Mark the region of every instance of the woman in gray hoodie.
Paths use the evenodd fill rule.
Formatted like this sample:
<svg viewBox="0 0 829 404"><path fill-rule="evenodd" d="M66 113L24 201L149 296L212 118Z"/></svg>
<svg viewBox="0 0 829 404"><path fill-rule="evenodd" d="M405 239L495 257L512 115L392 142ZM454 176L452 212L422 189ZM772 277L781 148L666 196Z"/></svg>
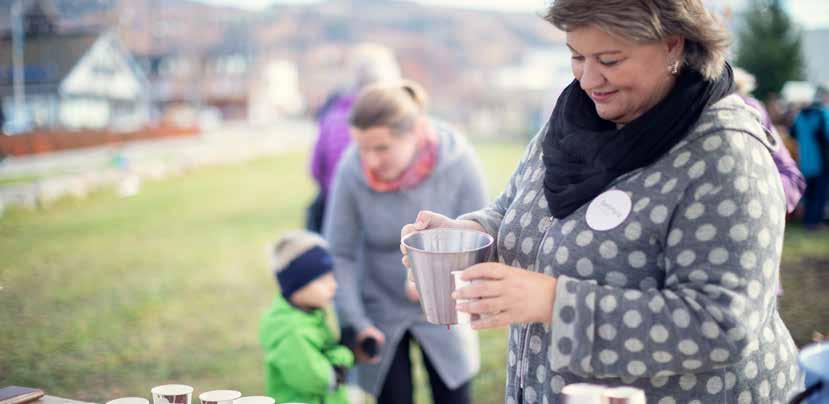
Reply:
<svg viewBox="0 0 829 404"><path fill-rule="evenodd" d="M485 194L479 165L471 149L451 127L429 118L424 112L425 98L422 88L410 81L371 85L360 93L349 117L353 141L337 169L324 227L335 262L334 273L339 285L335 303L341 325L356 331L357 376L361 387L378 398L379 403L412 403L413 397L409 341L419 344L435 403L468 403L470 399L470 381L479 368L477 336L467 327L448 328L426 322L416 296L406 292L406 279L399 253L399 229L419 211L425 209L453 217L485 206ZM375 340L380 354L373 356L363 350L366 340Z"/></svg>
<svg viewBox="0 0 829 404"><path fill-rule="evenodd" d="M576 382L644 389L649 403L782 403L804 386L796 361L797 349L778 312L775 283L783 245L786 205L779 174L772 159L776 140L762 129L758 113L733 94L733 73L724 58L728 36L698 0L621 1L554 0L546 18L565 32L575 79L563 92L547 125L531 143L505 191L488 208L454 219L431 213L420 214L417 223L403 230L450 226L482 229L496 238L497 262L476 265L464 271L465 280L480 280L455 292L455 299L476 299L457 308L462 311L488 315L471 324L475 329L510 326L505 403L563 403L562 387Z"/></svg>

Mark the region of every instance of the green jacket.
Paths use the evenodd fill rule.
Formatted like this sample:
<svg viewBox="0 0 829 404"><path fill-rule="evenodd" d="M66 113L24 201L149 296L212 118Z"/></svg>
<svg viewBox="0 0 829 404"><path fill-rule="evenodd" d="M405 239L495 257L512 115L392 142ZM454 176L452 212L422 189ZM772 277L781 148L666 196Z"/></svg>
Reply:
<svg viewBox="0 0 829 404"><path fill-rule="evenodd" d="M330 329L326 326L324 310L317 309L307 313L289 304L283 297L278 295L263 316L260 325L260 342L265 352L266 394L279 402L298 402L314 404L348 403L345 386L335 386L334 366L352 367L354 363L354 357L349 349L337 343Z"/></svg>

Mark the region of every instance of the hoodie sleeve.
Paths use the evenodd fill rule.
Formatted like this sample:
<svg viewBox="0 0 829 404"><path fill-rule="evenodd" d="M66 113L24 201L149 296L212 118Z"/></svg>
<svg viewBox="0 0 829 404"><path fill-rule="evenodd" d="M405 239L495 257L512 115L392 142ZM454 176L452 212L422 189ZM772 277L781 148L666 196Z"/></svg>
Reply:
<svg viewBox="0 0 829 404"><path fill-rule="evenodd" d="M310 395L323 395L330 391L332 387L336 385L334 369L324 354L299 333L292 333L266 352L266 363L276 369L285 370L280 373L287 384L297 391Z"/></svg>
<svg viewBox="0 0 829 404"><path fill-rule="evenodd" d="M312 154L310 166L310 170L313 177L320 186L324 183L325 171L326 173L325 164L326 162L325 149L324 145L327 137L325 131L325 127L320 123L320 128Z"/></svg>
<svg viewBox="0 0 829 404"><path fill-rule="evenodd" d="M334 275L339 286L335 295L335 307L342 327L353 326L358 333L372 324L366 314L360 294L362 289L360 282L363 276L363 268L357 263L357 253L360 249L363 238L360 214L353 188L356 186L356 181L348 165L355 154L350 151L343 156L344 162L337 171L325 216L324 232L334 259Z"/></svg>
<svg viewBox="0 0 829 404"><path fill-rule="evenodd" d="M346 347L342 345L335 345L323 351L323 353L330 363L335 366L341 366L351 368L354 364L354 357L352 351Z"/></svg>
<svg viewBox="0 0 829 404"><path fill-rule="evenodd" d="M802 196L806 186L805 178L798 168L796 163L789 152L776 130L772 129L771 133L778 142L778 147L772 154L773 159L779 173L787 204L787 212L791 213L796 207Z"/></svg>
<svg viewBox="0 0 829 404"><path fill-rule="evenodd" d="M495 245L498 245L498 232L507 210L512 203L521 184L523 178L525 178L531 161L540 157L539 137L543 136L543 132L536 136L527 148L518 166L509 179L506 189L488 206L482 209L461 215L458 219L463 220L470 220L476 222L482 226L486 232L492 236L495 240ZM497 249L492 249L495 253L492 260L497 260Z"/></svg>

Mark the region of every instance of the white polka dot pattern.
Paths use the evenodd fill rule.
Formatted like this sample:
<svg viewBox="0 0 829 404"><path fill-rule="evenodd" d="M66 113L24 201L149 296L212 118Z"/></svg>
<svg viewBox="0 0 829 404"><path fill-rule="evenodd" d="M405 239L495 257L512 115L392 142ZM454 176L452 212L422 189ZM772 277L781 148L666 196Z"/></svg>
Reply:
<svg viewBox="0 0 829 404"><path fill-rule="evenodd" d="M517 402L518 386L523 384L523 402L559 403L559 391L569 383L600 381L611 385L626 384L646 388L649 403L784 402L801 378L797 369L795 347L777 335L787 335L785 327L766 311L772 307L780 254L785 204L772 162L764 148L747 129L736 131L722 130L716 120L701 123L706 132L690 137L654 164L621 177L610 187L628 195L632 204L620 226L607 230L592 229L585 221L585 206L563 219L551 218L542 184L545 174L538 145L513 177L520 179L494 204L504 215L494 214L485 227L498 229L497 260L558 277L553 324L513 325L509 340L506 402ZM739 107L719 111L716 119L732 119L739 114Z"/></svg>
<svg viewBox="0 0 829 404"><path fill-rule="evenodd" d="M655 172L645 178L644 187L648 188L653 186L659 182L661 178L661 173L659 172Z"/></svg>
<svg viewBox="0 0 829 404"><path fill-rule="evenodd" d="M615 242L611 240L607 240L602 242L599 249L599 252L602 258L609 260L615 258L618 253L618 248Z"/></svg>

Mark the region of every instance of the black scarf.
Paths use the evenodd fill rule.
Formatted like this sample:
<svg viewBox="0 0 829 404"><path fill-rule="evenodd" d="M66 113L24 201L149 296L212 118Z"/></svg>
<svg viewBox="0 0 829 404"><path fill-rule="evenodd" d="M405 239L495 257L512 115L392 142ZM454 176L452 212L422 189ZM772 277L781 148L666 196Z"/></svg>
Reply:
<svg viewBox="0 0 829 404"><path fill-rule="evenodd" d="M733 92L733 72L728 64L722 75L714 81L705 80L700 73L686 67L678 77L674 86L667 96L655 106L620 129L616 129L616 125L599 117L594 103L575 80L562 92L551 116L542 146L544 164L546 169L544 182L545 194L551 214L558 219L564 218L598 195L616 178L635 169L649 165L661 157L686 136L705 108Z"/></svg>

